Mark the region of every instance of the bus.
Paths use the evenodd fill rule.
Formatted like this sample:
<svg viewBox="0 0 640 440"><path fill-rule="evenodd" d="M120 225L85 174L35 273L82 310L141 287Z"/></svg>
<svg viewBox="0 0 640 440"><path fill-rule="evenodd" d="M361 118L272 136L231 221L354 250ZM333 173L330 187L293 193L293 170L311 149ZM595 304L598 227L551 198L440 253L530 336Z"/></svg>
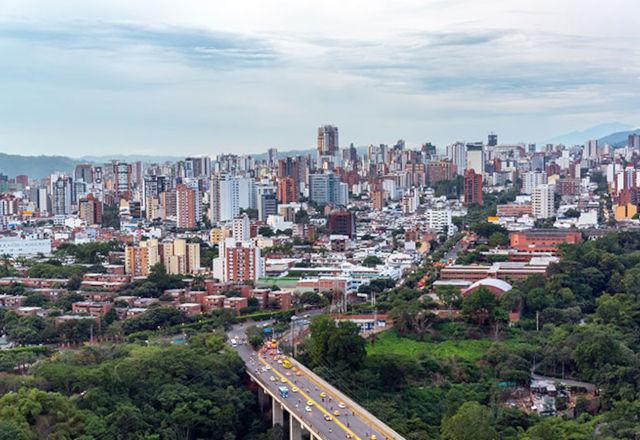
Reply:
<svg viewBox="0 0 640 440"><path fill-rule="evenodd" d="M280 393L281 397L286 398L289 396L289 389L285 386L280 386L278 389Z"/></svg>

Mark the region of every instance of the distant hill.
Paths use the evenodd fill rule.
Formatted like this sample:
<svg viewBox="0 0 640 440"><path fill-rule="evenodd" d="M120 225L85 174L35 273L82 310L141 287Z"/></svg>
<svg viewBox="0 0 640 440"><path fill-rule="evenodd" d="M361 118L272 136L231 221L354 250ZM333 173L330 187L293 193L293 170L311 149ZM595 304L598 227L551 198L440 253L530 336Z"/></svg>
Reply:
<svg viewBox="0 0 640 440"><path fill-rule="evenodd" d="M577 130L561 135L552 138L546 141L546 143L559 144L569 145L584 144L587 140L594 139L601 139L607 137L612 134L623 133L634 128L634 126L618 122L602 123L583 130Z"/></svg>
<svg viewBox="0 0 640 440"><path fill-rule="evenodd" d="M631 134L640 134L640 128L634 130L622 131L614 133L608 135L598 139L599 144L608 144L615 148L627 146L628 136Z"/></svg>
<svg viewBox="0 0 640 440"><path fill-rule="evenodd" d="M44 155L38 156L30 156L12 155L0 153L0 172L11 177L18 175L26 175L32 178L42 178L47 176L56 171L69 172L73 171L76 164L81 163L80 160L62 156L48 156Z"/></svg>

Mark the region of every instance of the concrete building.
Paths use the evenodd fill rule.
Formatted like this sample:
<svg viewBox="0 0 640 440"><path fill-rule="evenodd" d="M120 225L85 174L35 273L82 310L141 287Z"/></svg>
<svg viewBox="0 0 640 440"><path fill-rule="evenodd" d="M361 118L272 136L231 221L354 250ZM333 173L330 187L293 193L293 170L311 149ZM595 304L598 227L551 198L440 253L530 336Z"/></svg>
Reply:
<svg viewBox="0 0 640 440"><path fill-rule="evenodd" d="M464 174L464 204L467 206L474 204L482 205L483 201L482 182L483 181L482 174L477 173L472 169L467 169Z"/></svg>
<svg viewBox="0 0 640 440"><path fill-rule="evenodd" d="M256 281L264 275L264 261L261 256L260 249L250 242L239 242L232 238L220 241L219 248L219 256L213 261L213 276L222 282L244 282L249 280Z"/></svg>
<svg viewBox="0 0 640 440"><path fill-rule="evenodd" d="M544 185L539 185L534 188L532 194L532 208L533 216L537 219L543 219L550 218L555 216L555 205L554 200L555 188L553 185L543 184Z"/></svg>
<svg viewBox="0 0 640 440"><path fill-rule="evenodd" d="M546 184L547 182L547 176L546 172L542 171L529 171L522 174L522 194L533 194L533 189L539 185Z"/></svg>

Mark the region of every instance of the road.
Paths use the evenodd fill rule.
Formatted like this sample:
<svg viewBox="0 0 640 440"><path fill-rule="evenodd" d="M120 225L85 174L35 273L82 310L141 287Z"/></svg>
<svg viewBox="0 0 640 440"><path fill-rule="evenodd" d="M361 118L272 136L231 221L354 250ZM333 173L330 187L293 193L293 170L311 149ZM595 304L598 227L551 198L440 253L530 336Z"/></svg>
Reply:
<svg viewBox="0 0 640 440"><path fill-rule="evenodd" d="M363 414L357 406L349 404L349 399L332 386L323 385L323 381L314 374L305 369L285 369L275 358L278 350L270 350L262 354L257 353L247 344L239 344L234 347L244 361L251 375L274 394L279 397L278 387L285 386L290 390L289 398L281 399L287 412L294 414L314 430L314 434L324 440L343 440L347 438L358 440L369 440L373 434L378 440L393 439L402 440L402 438L389 430L378 421L367 414ZM250 324L246 323L233 327L228 333L229 339L242 340L245 336L245 328ZM335 415L334 411L339 411L339 416ZM294 386L299 391L293 392ZM299 366L294 360L294 366Z"/></svg>

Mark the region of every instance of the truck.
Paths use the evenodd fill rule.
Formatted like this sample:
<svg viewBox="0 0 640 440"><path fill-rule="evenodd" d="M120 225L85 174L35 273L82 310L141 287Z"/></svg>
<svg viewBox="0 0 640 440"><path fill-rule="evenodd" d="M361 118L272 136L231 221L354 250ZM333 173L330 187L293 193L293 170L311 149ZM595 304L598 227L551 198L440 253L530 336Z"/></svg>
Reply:
<svg viewBox="0 0 640 440"><path fill-rule="evenodd" d="M289 389L285 386L280 386L278 389L280 393L281 397L286 398L289 396Z"/></svg>

